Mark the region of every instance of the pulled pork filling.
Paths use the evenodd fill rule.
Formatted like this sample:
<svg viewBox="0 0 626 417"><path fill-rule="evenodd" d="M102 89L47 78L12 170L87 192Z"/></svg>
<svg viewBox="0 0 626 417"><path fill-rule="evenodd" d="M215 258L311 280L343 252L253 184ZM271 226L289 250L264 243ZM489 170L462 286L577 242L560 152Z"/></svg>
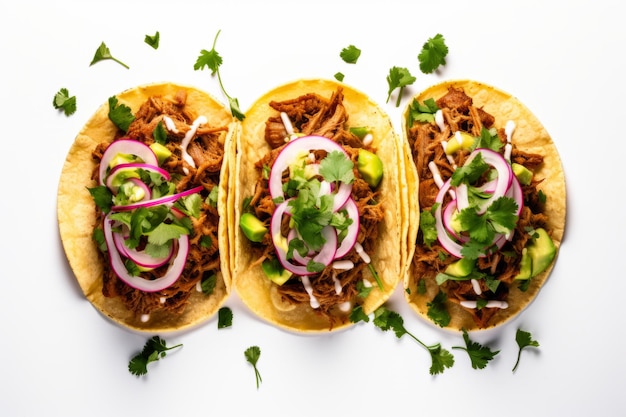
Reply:
<svg viewBox="0 0 626 417"><path fill-rule="evenodd" d="M145 292L134 288L119 279L111 267L106 253L100 253L104 267L103 276L103 295L107 297L119 297L127 308L138 316L159 312L179 314L184 310L190 296L196 289L197 284L214 276L219 277L220 265L218 239L218 223L219 217L217 208L207 202L208 195L219 183L220 171L224 155L224 148L219 139L228 130L227 126L200 126L188 146L187 151L194 161L195 167L187 163L182 157L181 142L191 127L194 117L185 106L187 97L185 91L180 91L170 100L155 96L151 97L141 106L126 133L119 131L115 139L122 137L131 138L149 145L154 142L153 133L159 123L166 125L163 118L168 117L173 123L176 129L167 129L167 147L172 155L160 166L170 173L176 186L176 193L202 185L201 197L202 205L199 218L189 216L194 228L189 237L189 249L186 263L182 274L174 284L160 291L154 292ZM93 152L93 158L97 165L110 142L103 142L97 146ZM142 273L142 278L153 279L159 277L167 268L167 264L152 271ZM97 224L102 224L104 214L97 208ZM96 167L92 177L97 180L98 172Z"/></svg>
<svg viewBox="0 0 626 417"><path fill-rule="evenodd" d="M268 104L280 114L269 118L266 123L265 138L272 150L256 163L259 178L247 208L268 227L276 206L271 197L268 187L268 181L262 174L264 167L270 167L286 143L289 134L280 116L281 111L287 115L296 134L325 136L342 145L354 164L355 179L352 185L352 195L357 205L360 217L360 228L357 239L367 254L374 251L378 234L378 224L383 220L384 214L378 191L371 188L360 175L356 168L359 148L366 148L373 152L373 148L364 146L362 140L349 131L347 125L348 115L344 106L342 89L338 88L329 99L311 93L289 100ZM338 306L347 303L354 304L358 302L357 283L363 279L362 272L367 266L353 247L343 259L352 261L355 267L346 271L333 269L332 263L321 272L309 277L313 290L313 295L319 303L319 307L315 311L328 318L331 323L347 313ZM276 288L283 301L294 303L309 303L311 299L299 277L294 275L286 282ZM275 250L270 233L266 233L261 243L251 243L256 263L260 265L265 259L275 259ZM316 161L322 159L326 153L322 151L316 151ZM339 280L342 288L341 292L337 294L335 280Z"/></svg>
<svg viewBox="0 0 626 417"><path fill-rule="evenodd" d="M474 106L472 99L461 90L451 87L447 93L436 101L445 122L445 127L442 131L436 123L422 123L416 122L408 129L408 137L413 159L417 168L419 181L419 206L421 211L430 211L434 204L439 188L428 165L430 161L434 161L444 181L452 176L455 169L445 152L442 143L457 131L466 132L475 137L480 136L483 127L488 129L494 127L495 118L480 108ZM491 300L506 301L510 286L519 284L514 282L515 275L519 274L522 251L530 237L527 230L546 226L546 218L537 188L541 180L533 179L529 185L522 185L524 200L524 206L519 216L512 241L508 241L500 250L478 258L476 269L500 281L495 292L490 289L484 280L477 280L482 294L478 295L470 280L447 280L440 287L450 302L458 303L462 301ZM423 233L420 227L417 238L417 243L412 265L412 275L417 278L415 285L419 285L419 280L423 279L436 285L435 276L458 258L447 256L446 250L436 241L429 246L424 244ZM543 162L543 156L536 154L530 154L517 149L513 140L511 161L523 165L531 170L537 169ZM479 327L487 327L491 318L498 312L499 308L483 307L481 308L465 308ZM453 155L456 166L462 166L470 151L460 150ZM504 146L506 142L506 134L503 128L499 128L496 134ZM417 288L409 289L417 294Z"/></svg>

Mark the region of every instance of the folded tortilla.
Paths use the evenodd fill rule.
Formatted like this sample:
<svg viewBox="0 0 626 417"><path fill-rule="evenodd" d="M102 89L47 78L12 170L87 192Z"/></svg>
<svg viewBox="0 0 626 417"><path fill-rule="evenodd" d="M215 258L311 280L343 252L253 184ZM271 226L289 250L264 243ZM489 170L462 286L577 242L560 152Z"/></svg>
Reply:
<svg viewBox="0 0 626 417"><path fill-rule="evenodd" d="M160 97L169 101L182 92L186 98L184 111L194 118L203 115L207 120L206 126L228 126L228 130L220 133L220 141L224 147L224 157L220 173L218 205L219 220L218 231L219 235L220 269L213 292L209 296L193 288L183 312L161 311L151 312L149 320L144 321L126 307L119 297L104 297L103 292L103 258L91 236L97 223L95 204L87 188L96 186L96 181L92 179L96 163L92 157L93 150L103 142L110 142L120 136L120 132L108 117L109 103L103 104L87 122L77 136L67 155L60 178L57 199L57 211L60 236L69 264L84 295L98 311L113 321L127 328L142 332L159 333L186 329L198 325L213 316L229 295L231 284L231 264L228 243L228 212L226 208L229 195L228 183L235 142L233 136L237 134L238 127L228 109L209 94L195 88L171 83L160 83L135 87L116 95L119 103L128 106L134 114L142 104L152 97Z"/></svg>
<svg viewBox="0 0 626 417"><path fill-rule="evenodd" d="M398 138L387 115L371 100L364 94L346 85L329 80L299 80L278 87L268 92L257 100L246 113L237 149L236 174L232 177L236 193L234 205L235 216L231 225L235 232L235 263L232 286L250 310L264 320L280 328L297 332L325 332L350 327L349 311L342 311L331 317L319 314L308 302L293 303L280 296L277 285L266 277L252 249L252 244L243 234L239 226L239 221L243 210L244 200L252 195L261 171L256 165L271 149L265 139L266 122L271 117L277 117L279 112L270 107L269 103L294 99L311 93L328 99L340 88L343 94L343 104L348 115L347 127L367 127L373 136L373 145L384 166L383 178L380 187L380 204L384 204L384 219L379 223L378 240L375 250L370 253L372 265L378 273L383 283L383 290L378 288L368 268L363 268L362 277L373 284L371 292L365 299L352 299L352 309L359 304L367 315L387 300L399 282L401 265L404 261L402 255L408 249L400 247L406 240L406 217L403 212L400 193L409 191L400 180L400 166L403 161L400 151Z"/></svg>
<svg viewBox="0 0 626 417"><path fill-rule="evenodd" d="M506 123L510 120L517 124L513 134L513 142L518 149L528 153L541 155L543 159L541 166L534 171L535 178L544 180L537 186L547 197L543 212L547 217L547 230L558 250L564 235L566 215L566 191L563 167L556 147L547 131L527 107L516 98L492 86L470 80L447 81L430 87L413 97L420 103L430 98L436 100L447 94L450 88L460 89L473 100L473 106L484 110L495 118L494 127L504 129ZM410 228L409 232L408 261L403 272L406 299L412 308L421 316L432 322L428 315L429 305L440 290L434 278L439 271L432 270L426 275L416 274L413 263L416 247L424 244L419 231L420 213L419 198L420 174L413 163L412 149L408 142L408 127L409 104L403 115L402 123L405 154L408 154L406 169L409 182L409 217L408 224ZM491 318L486 326L478 326L471 314L457 303L446 301L445 305L451 317L450 323L446 328L453 330L478 330L498 326L510 320L526 308L536 297L548 278L556 261L557 255L545 271L532 278L526 290L519 290L517 281L510 285L507 301L509 308L501 309ZM424 280L425 285L419 290L420 280Z"/></svg>

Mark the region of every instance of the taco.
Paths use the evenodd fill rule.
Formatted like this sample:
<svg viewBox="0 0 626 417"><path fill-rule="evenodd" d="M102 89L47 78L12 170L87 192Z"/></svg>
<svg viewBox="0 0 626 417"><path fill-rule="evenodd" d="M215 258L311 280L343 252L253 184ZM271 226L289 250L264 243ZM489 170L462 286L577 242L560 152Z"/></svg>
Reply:
<svg viewBox="0 0 626 417"><path fill-rule="evenodd" d="M86 298L105 316L127 328L144 332L165 332L189 328L210 318L228 297L231 283L229 251L227 244L227 215L228 179L237 125L226 108L207 93L191 87L166 82L136 87L109 98L84 125L70 149L63 167L58 190L58 218L60 235L68 261Z"/></svg>
<svg viewBox="0 0 626 417"><path fill-rule="evenodd" d="M259 317L281 328L298 332L323 332L349 327L351 313L360 310L367 315L387 300L398 284L400 275L402 219L399 189L399 144L389 119L378 106L364 94L343 84L328 80L298 80L271 90L255 102L246 114L237 148L235 200L236 254L233 285L242 300Z"/></svg>
<svg viewBox="0 0 626 417"><path fill-rule="evenodd" d="M554 265L564 232L566 212L566 193L563 168L556 148L549 134L533 114L516 98L491 86L472 81L450 81L435 85L416 95L403 114L403 133L412 164L406 166L415 179L410 186L410 231L409 260L404 280L406 298L411 307L422 316L442 327L453 330L477 330L495 327L513 318L532 302L547 279Z"/></svg>

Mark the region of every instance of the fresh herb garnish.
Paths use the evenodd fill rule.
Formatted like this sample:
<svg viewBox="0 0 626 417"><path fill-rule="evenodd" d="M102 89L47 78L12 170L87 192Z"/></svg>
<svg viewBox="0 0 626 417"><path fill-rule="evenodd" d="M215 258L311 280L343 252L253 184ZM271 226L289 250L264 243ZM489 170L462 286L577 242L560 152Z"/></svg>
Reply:
<svg viewBox="0 0 626 417"><path fill-rule="evenodd" d="M339 81L342 82L344 80L345 76L342 72L338 72L334 74L334 78Z"/></svg>
<svg viewBox="0 0 626 417"><path fill-rule="evenodd" d="M257 367L257 363L261 353L259 346L252 346L245 350L244 354L247 361L253 366L255 372L256 384L258 390L260 383L262 381L261 376Z"/></svg>
<svg viewBox="0 0 626 417"><path fill-rule="evenodd" d="M419 66L421 71L426 74L434 72L439 66L447 64L445 58L449 52L444 37L440 34L437 35L429 39L423 44L422 49L418 56Z"/></svg>
<svg viewBox="0 0 626 417"><path fill-rule="evenodd" d="M112 194L109 188L103 185L97 186L91 188L87 188L94 201L97 207L105 214L109 213L113 204L112 201Z"/></svg>
<svg viewBox="0 0 626 417"><path fill-rule="evenodd" d="M151 36L149 35L145 35L144 42L150 46L154 49L158 49L160 40L160 35L159 31L156 31L155 35Z"/></svg>
<svg viewBox="0 0 626 417"><path fill-rule="evenodd" d="M74 114L77 108L76 97L74 96L70 96L69 92L67 88L61 88L55 95L53 99L53 105L55 109L62 110L67 117Z"/></svg>
<svg viewBox="0 0 626 417"><path fill-rule="evenodd" d="M355 323L357 323L361 321L365 322L369 322L369 317L363 310L363 309L362 305L356 305L352 310L349 316L350 322Z"/></svg>
<svg viewBox="0 0 626 417"><path fill-rule="evenodd" d="M398 339L407 334L428 351L431 357L432 362L429 371L431 375L439 374L444 372L445 368L451 368L454 364L454 356L447 350L442 348L440 343L429 345L425 344L412 334L405 329L402 317L397 313L382 306L377 309L374 313L374 318L373 323L379 328L384 331L392 329L395 333Z"/></svg>
<svg viewBox="0 0 626 417"><path fill-rule="evenodd" d="M147 341L142 351L131 359L128 365L128 368L131 373L138 376L145 375L148 371L147 366L149 363L157 361L166 356L167 351L183 346L180 344L170 347L166 347L166 341L157 336L154 336Z"/></svg>
<svg viewBox="0 0 626 417"><path fill-rule="evenodd" d="M354 163L346 157L344 153L339 151L331 151L320 163L319 172L327 182L343 182L350 185L354 180L354 170L353 172Z"/></svg>
<svg viewBox="0 0 626 417"><path fill-rule="evenodd" d="M239 107L238 99L231 97L225 90L222 81L219 69L223 62L222 58L215 49L217 40L221 30L217 32L217 33L214 39L213 48L209 51L203 49L201 52L194 65L194 70L202 70L206 66L212 71L211 75L217 74L218 80L223 93L227 97L230 107L232 115L241 121L246 117Z"/></svg>
<svg viewBox="0 0 626 417"><path fill-rule="evenodd" d="M126 105L122 103L118 105L118 99L114 95L108 99L109 109L108 116L111 121L120 129L126 133L131 123L134 121L135 117L132 113L132 110Z"/></svg>
<svg viewBox="0 0 626 417"><path fill-rule="evenodd" d="M224 328L231 327L232 325L233 315L232 310L228 307L221 307L218 311L218 321L217 325L218 329L222 329Z"/></svg>
<svg viewBox="0 0 626 417"><path fill-rule="evenodd" d="M465 347L457 346L453 346L452 349L465 350L468 354L470 358L472 367L474 369L481 369L485 368L489 361L491 361L500 351L493 351L488 347L480 344L471 340L466 330L463 328L463 338L465 342Z"/></svg>
<svg viewBox="0 0 626 417"><path fill-rule="evenodd" d="M449 323L451 319L450 315L445 306L445 302L447 298L446 294L440 290L431 302L427 303L428 310L427 315L433 322L441 327L446 327Z"/></svg>
<svg viewBox="0 0 626 417"><path fill-rule="evenodd" d="M203 294L208 295L212 294L216 285L217 281L217 276L216 274L212 274L207 277L203 277L201 281L201 289Z"/></svg>
<svg viewBox="0 0 626 417"><path fill-rule="evenodd" d="M355 64L360 56L361 52L361 50L355 46L354 45L350 45L347 47L342 49L341 53L340 51L340 56L344 62L351 64Z"/></svg>
<svg viewBox="0 0 626 417"><path fill-rule="evenodd" d="M389 102L391 95L394 90L399 88L398 96L396 102L396 107L399 107L404 89L405 87L414 83L416 79L415 77L411 75L408 69L394 66L390 69L389 74L386 79L388 84L388 93L387 102Z"/></svg>
<svg viewBox="0 0 626 417"><path fill-rule="evenodd" d="M424 244L428 247L437 240L437 234L436 223L434 215L439 203L435 203L430 210L423 209L420 216L420 230L422 231L422 235Z"/></svg>
<svg viewBox="0 0 626 417"><path fill-rule="evenodd" d="M515 372L519 364L522 350L527 347L539 347L539 343L532 339L531 333L518 329L516 333L516 337L515 338L519 348L516 362L511 372Z"/></svg>
<svg viewBox="0 0 626 417"><path fill-rule="evenodd" d="M429 98L420 103L417 99L413 99L412 103L409 106L409 113L407 119L407 126L412 127L415 121L425 123L429 123L435 121L435 113L440 109L433 98Z"/></svg>
<svg viewBox="0 0 626 417"><path fill-rule="evenodd" d="M103 41L96 51L90 65L91 66L100 61L109 59L115 61L129 70L129 66L124 63L116 58L112 56L109 49Z"/></svg>

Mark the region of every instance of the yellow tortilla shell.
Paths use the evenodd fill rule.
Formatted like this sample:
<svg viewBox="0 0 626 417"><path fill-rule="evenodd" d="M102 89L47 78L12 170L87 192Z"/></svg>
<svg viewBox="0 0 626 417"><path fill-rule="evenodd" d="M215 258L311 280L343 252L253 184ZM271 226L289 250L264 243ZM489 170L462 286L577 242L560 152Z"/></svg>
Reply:
<svg viewBox="0 0 626 417"><path fill-rule="evenodd" d="M546 129L524 104L509 94L492 86L470 80L458 80L444 82L430 87L415 96L420 103L429 98L437 99L446 94L451 86L462 89L468 96L472 97L474 106L481 108L495 117L495 127L503 127L509 119L517 123L512 139L518 148L526 152L540 154L544 159L542 167L535 172L536 177L545 179L538 188L543 191L547 198L544 212L548 217L548 231L557 249L557 255L550 266L542 273L532 278L527 291L521 291L516 284L511 285L508 300L508 308L501 310L491 319L489 329L498 326L512 319L525 309L536 297L553 269L564 233L566 214L566 191L563 167L556 147ZM413 171L409 176L409 236L408 261L404 271L404 287L412 291L405 291L406 299L411 307L428 321L433 323L427 316L428 309L427 305L438 292L438 286L433 282L428 285L426 294L422 295L415 291L417 283L421 277L412 274L411 263L416 245L423 244L416 241L418 231L420 212L418 196L419 178L409 150L408 159L411 163L406 166L407 171ZM451 319L447 328L451 330L479 330L471 316L458 304L446 302ZM409 148L406 122L409 109L408 105L403 115L402 124L405 150Z"/></svg>
<svg viewBox="0 0 626 417"><path fill-rule="evenodd" d="M230 254L228 246L227 226L229 221L226 206L229 193L228 184L235 143L233 136L239 131L228 109L208 94L195 88L171 83L160 83L135 87L116 95L120 103L129 106L134 114L150 96L173 97L178 91L185 90L187 94L186 108L197 116L204 115L210 125L229 125L229 131L224 137L225 156L220 175L220 183L218 207L220 222L218 226L221 269L213 295L207 296L200 292L193 293L183 313L179 315L160 313L152 313L149 321L144 323L128 310L118 298L107 298L102 293L102 265L92 235L96 219L95 205L87 188L96 185L91 176L96 165L92 158L92 152L98 144L104 141L112 141L117 129L108 117L109 105L104 103L88 121L78 134L67 155L60 178L57 197L57 212L60 235L69 264L84 295L98 311L113 321L127 328L141 332L160 333L187 329L200 324L210 318L228 297L231 285Z"/></svg>
<svg viewBox="0 0 626 417"><path fill-rule="evenodd" d="M375 253L370 253L372 263L384 283L383 292L375 285L363 304L364 313L369 314L386 301L395 289L400 279L400 268L403 261L401 243L407 241L400 236L407 229L401 222L407 218L402 214L399 179L401 157L398 138L387 115L363 93L347 86L330 80L298 80L273 89L258 99L246 113L239 139L236 172L233 178L236 188L235 205L234 209L236 214L231 225L235 230L235 264L233 284L236 292L253 313L270 323L284 329L297 332L323 332L332 329L328 319L318 314L306 303L295 305L282 303L276 295L276 285L266 277L259 264L254 265L250 249L250 243L240 230L239 223L243 200L252 194L258 177L253 165L271 149L264 139L265 121L278 113L268 105L271 100L280 101L295 98L308 93L315 93L328 99L339 86L343 87L344 98L343 103L349 116L348 125L369 127L374 138L374 146L384 165L383 179L381 183L385 214L379 234L380 243ZM333 331L350 326L351 322L347 321L332 326Z"/></svg>

